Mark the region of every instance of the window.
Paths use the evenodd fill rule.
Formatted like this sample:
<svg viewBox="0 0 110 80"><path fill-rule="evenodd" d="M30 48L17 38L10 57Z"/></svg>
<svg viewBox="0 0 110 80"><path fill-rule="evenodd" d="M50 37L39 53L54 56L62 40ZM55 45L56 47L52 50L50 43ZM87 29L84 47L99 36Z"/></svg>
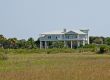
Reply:
<svg viewBox="0 0 110 80"><path fill-rule="evenodd" d="M69 39L69 35L64 36L67 38L65 39Z"/></svg>
<svg viewBox="0 0 110 80"><path fill-rule="evenodd" d="M51 39L51 36L48 36L48 39Z"/></svg>
<svg viewBox="0 0 110 80"><path fill-rule="evenodd" d="M77 38L77 35L75 35L75 38Z"/></svg>

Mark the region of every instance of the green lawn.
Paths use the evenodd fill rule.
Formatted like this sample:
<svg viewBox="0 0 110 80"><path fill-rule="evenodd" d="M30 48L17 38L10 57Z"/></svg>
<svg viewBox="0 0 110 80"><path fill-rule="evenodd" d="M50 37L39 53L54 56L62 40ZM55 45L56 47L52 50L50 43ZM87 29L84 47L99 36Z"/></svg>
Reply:
<svg viewBox="0 0 110 80"><path fill-rule="evenodd" d="M1 60L0 63L0 80L110 80L110 55L104 54L105 55L92 54L84 53L86 54L78 53L68 53L50 54L38 54L32 53L34 54L8 54L9 58L8 60Z"/></svg>

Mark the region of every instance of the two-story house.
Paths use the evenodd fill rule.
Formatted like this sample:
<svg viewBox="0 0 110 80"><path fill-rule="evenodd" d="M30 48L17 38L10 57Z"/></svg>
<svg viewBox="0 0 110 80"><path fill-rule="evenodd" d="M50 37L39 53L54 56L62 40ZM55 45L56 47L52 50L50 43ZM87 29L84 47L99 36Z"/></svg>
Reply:
<svg viewBox="0 0 110 80"><path fill-rule="evenodd" d="M48 48L49 44L48 46L48 42L52 41L50 42L55 41L63 41L64 43L64 47L68 47L68 42L70 42L70 48L73 48L75 44L78 48L81 44L82 45L84 46L85 44L89 44L89 33L88 35L89 30L88 29L84 30L67 30L65 29L61 31L55 31L43 33L41 33L39 38L40 42L40 48Z"/></svg>

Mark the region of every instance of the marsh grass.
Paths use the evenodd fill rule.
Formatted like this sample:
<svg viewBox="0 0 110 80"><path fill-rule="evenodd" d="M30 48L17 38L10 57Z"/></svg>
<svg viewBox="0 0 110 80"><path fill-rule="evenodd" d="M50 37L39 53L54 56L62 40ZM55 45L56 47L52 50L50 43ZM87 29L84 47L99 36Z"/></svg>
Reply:
<svg viewBox="0 0 110 80"><path fill-rule="evenodd" d="M4 61L0 61L0 80L109 80L110 78L110 55L105 54L101 55L96 54L92 53L83 53L85 54L77 53L73 53L75 54L70 53L66 54L68 53L50 54L38 54L35 53L31 54L8 54L9 58L8 60Z"/></svg>
<svg viewBox="0 0 110 80"><path fill-rule="evenodd" d="M11 54L30 54L34 53L41 54L51 54L64 53L82 53L89 52L87 53L92 52L97 52L97 49L93 48L79 48L75 49L65 48L53 48L51 49L0 49L0 53Z"/></svg>
<svg viewBox="0 0 110 80"><path fill-rule="evenodd" d="M7 50L1 49L0 50L0 60L7 60L8 58L7 54L8 54Z"/></svg>

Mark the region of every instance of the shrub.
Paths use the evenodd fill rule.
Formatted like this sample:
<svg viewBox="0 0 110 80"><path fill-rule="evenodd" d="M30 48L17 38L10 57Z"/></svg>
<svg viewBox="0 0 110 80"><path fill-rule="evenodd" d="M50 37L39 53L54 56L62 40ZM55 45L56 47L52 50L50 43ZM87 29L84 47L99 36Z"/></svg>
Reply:
<svg viewBox="0 0 110 80"><path fill-rule="evenodd" d="M97 52L99 47L99 45L93 44L88 44L84 46L83 45L82 50L84 52Z"/></svg>
<svg viewBox="0 0 110 80"><path fill-rule="evenodd" d="M54 48L63 48L64 47L64 43L59 41L55 42L52 42L52 43L51 47Z"/></svg>
<svg viewBox="0 0 110 80"><path fill-rule="evenodd" d="M87 45L86 45L82 48L96 48L98 46L95 44L89 44Z"/></svg>
<svg viewBox="0 0 110 80"><path fill-rule="evenodd" d="M106 45L101 45L99 49L99 52L97 53L101 54L109 52L110 47Z"/></svg>

